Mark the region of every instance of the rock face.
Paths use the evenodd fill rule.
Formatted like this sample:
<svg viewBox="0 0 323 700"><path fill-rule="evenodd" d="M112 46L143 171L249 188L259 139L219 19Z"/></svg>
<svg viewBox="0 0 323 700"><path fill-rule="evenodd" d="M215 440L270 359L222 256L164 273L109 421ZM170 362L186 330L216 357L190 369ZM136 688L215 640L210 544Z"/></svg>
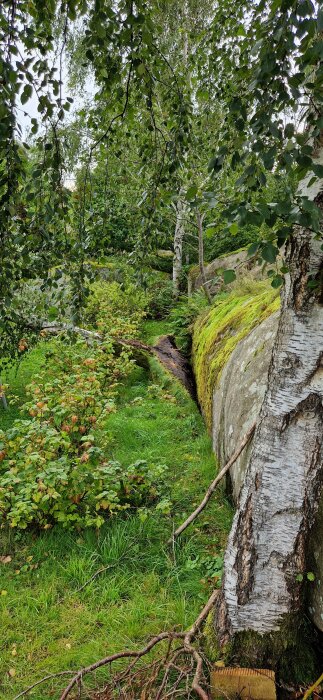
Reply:
<svg viewBox="0 0 323 700"><path fill-rule="evenodd" d="M258 417L266 389L267 377L273 344L278 324L279 312L275 312L266 319L247 336L237 344L223 370L219 382L214 391L213 398L213 411L212 430L213 448L221 464L225 464L238 445L249 428ZM233 466L231 470L231 479L234 498L237 502L244 478L251 448L249 444Z"/></svg>
<svg viewBox="0 0 323 700"><path fill-rule="evenodd" d="M255 268L252 262L247 255L247 250L243 249L215 259L212 262L205 266L205 272L206 280L210 283L209 288L212 295L216 294L223 287L223 280L220 276L222 270L233 269L236 271L237 276L245 274L252 269L252 273L255 277L261 268ZM190 275L193 292L197 290L202 286L203 282L198 267L191 269Z"/></svg>
<svg viewBox="0 0 323 700"><path fill-rule="evenodd" d="M227 299L196 324L193 337L193 363L197 384L197 391L201 406L212 434L213 447L221 466L225 464L239 444L247 430L258 417L266 389L267 378L273 344L277 330L279 314L269 296L265 301L263 287L261 293L250 294L250 303L246 302L245 294L242 298L243 302L232 309L234 291ZM312 534L309 556L309 570L314 572L315 580L310 585L309 612L315 625L323 632L323 498ZM237 503L248 464L251 447L251 443L243 452L232 468L230 473L233 497ZM245 319L252 306L258 315L258 322L253 319L250 325L245 325ZM224 362L217 359L220 354L225 358Z"/></svg>

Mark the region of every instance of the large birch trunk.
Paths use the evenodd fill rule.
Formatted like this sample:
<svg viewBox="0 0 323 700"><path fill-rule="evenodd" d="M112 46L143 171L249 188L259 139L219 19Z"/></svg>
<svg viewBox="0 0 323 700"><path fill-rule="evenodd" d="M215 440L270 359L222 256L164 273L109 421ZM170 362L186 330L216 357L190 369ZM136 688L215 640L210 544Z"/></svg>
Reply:
<svg viewBox="0 0 323 700"><path fill-rule="evenodd" d="M323 486L323 455L322 446L323 424L323 310L321 280L323 265L323 254L320 241L315 241L311 233L298 227L294 232L288 252L289 270L282 295L282 309L269 372L268 385L253 443L249 466L230 534L225 557L225 574L220 598L216 613L215 627L220 647L225 648L227 644L235 657L250 665L264 665L279 668L283 655L300 624L303 596L303 583L296 578L308 571L307 543L316 514ZM304 185L302 194L322 205L323 182L310 190ZM319 279L320 287L315 291L308 288L307 281L310 273ZM249 638L253 640L249 647L245 640Z"/></svg>

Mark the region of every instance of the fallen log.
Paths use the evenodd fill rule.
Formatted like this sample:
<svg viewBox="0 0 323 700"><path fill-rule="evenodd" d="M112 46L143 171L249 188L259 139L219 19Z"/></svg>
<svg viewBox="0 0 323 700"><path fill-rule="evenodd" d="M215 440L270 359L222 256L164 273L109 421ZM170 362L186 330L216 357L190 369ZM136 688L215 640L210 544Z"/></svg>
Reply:
<svg viewBox="0 0 323 700"><path fill-rule="evenodd" d="M154 346L148 345L137 339L111 338L113 345L127 349L131 349L135 355L136 363L148 370L147 354L155 356L165 368L169 372L184 386L194 400L196 399L195 383L189 362L181 353L176 346L174 337L170 335L162 335ZM40 320L36 320L28 325L35 330L44 331L47 333L55 335L62 332L79 334L87 340L94 340L98 342L103 342L104 336L98 332L86 329L66 323L52 323Z"/></svg>

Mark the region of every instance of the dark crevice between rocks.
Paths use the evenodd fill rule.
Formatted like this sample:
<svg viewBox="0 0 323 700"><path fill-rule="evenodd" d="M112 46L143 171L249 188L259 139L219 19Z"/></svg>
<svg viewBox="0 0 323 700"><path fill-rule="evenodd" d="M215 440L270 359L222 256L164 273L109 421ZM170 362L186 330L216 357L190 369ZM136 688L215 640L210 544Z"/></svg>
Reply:
<svg viewBox="0 0 323 700"><path fill-rule="evenodd" d="M195 379L192 368L190 363L178 349L176 345L174 337L171 335L164 335L159 338L157 342L152 348L152 350L162 364L175 378L179 380L189 393L193 400L198 404Z"/></svg>

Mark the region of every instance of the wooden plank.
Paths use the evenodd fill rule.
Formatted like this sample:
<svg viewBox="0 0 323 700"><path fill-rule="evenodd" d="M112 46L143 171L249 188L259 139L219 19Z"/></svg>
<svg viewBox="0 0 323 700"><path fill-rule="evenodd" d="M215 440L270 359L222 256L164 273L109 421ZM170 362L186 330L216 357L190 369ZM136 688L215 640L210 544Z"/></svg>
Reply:
<svg viewBox="0 0 323 700"><path fill-rule="evenodd" d="M276 694L275 675L273 671L266 669L224 668L215 668L211 673L211 691L213 699L222 698L226 698L226 700L236 700L236 698L243 700L276 700Z"/></svg>

